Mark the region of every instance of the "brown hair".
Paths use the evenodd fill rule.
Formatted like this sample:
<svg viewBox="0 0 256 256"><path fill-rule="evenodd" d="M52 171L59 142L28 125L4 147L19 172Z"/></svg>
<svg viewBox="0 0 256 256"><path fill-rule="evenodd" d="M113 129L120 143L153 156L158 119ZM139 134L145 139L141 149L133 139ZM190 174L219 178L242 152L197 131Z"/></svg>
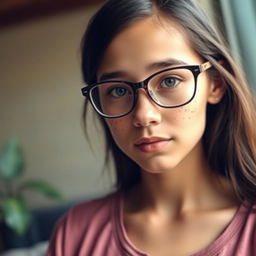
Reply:
<svg viewBox="0 0 256 256"><path fill-rule="evenodd" d="M82 41L82 69L84 80L87 84L95 83L97 71L104 52L114 37L124 28L136 20L156 14L171 18L181 25L186 32L195 51L205 60L209 60L213 66L209 72L212 78L226 84L227 91L218 105L207 105L207 123L203 139L205 154L211 167L230 180L237 195L242 200L256 201L256 133L254 127L256 123L256 106L253 94L245 79L241 70L236 64L228 50L225 43L211 24L199 5L194 0L110 0L97 12L91 20ZM122 152L115 143L109 130L103 118L99 117L105 132L107 152L106 161L112 152L116 170L117 187L120 191L128 189L140 181L140 167ZM84 111L85 124L88 101L86 99Z"/></svg>

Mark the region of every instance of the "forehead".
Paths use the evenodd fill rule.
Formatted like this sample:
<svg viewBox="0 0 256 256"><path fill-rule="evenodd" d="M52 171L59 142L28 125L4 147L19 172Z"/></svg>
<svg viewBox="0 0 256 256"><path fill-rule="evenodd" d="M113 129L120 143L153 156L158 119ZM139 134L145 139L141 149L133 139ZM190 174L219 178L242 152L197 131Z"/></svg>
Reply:
<svg viewBox="0 0 256 256"><path fill-rule="evenodd" d="M144 18L133 23L124 29L118 34L116 35L107 48L103 56L100 67L98 71L98 75L103 72L111 72L114 70L120 70L136 71L145 69L149 64L169 58L177 59L190 64L197 64L202 60L193 49L184 28L172 20L166 18L162 18L158 16L152 16L150 17Z"/></svg>

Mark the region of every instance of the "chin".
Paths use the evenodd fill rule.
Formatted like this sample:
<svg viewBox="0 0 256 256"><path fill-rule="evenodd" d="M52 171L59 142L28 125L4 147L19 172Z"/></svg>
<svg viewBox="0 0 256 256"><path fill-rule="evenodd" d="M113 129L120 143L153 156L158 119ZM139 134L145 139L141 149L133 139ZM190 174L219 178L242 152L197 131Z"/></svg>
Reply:
<svg viewBox="0 0 256 256"><path fill-rule="evenodd" d="M158 161L154 163L150 163L150 161L146 164L148 165L140 165L142 170L145 172L153 174L165 174L173 170L179 165L179 161L172 162L169 160L168 162L162 163Z"/></svg>

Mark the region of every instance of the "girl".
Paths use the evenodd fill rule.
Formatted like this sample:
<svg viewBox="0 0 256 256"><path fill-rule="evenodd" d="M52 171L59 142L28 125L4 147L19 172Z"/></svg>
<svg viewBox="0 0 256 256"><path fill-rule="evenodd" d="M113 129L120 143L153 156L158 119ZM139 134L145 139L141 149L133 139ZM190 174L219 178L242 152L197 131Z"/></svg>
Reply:
<svg viewBox="0 0 256 256"><path fill-rule="evenodd" d="M103 198L76 206L59 222L51 240L47 255L62 256L83 255L108 256L131 255L171 256L256 255L256 215L255 211L256 187L256 135L254 126L256 122L255 106L252 94L241 72L233 60L224 43L194 0L110 0L98 11L89 24L82 45L82 71L87 86L81 90L86 99L85 112L89 101L97 113L104 128L108 150L112 153L116 169L117 187L116 192Z"/></svg>

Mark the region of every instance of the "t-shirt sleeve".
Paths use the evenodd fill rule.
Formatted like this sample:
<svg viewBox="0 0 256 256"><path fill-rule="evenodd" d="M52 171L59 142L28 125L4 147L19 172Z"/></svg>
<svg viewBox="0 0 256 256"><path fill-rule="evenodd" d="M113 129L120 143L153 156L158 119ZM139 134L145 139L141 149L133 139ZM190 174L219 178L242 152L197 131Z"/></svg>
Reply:
<svg viewBox="0 0 256 256"><path fill-rule="evenodd" d="M111 234L112 230L111 213L113 196L107 196L105 197L86 202L76 205L69 210L57 223L51 236L46 256L66 256L87 255L91 255L91 251L94 251L103 244L107 246L107 240L104 234Z"/></svg>

